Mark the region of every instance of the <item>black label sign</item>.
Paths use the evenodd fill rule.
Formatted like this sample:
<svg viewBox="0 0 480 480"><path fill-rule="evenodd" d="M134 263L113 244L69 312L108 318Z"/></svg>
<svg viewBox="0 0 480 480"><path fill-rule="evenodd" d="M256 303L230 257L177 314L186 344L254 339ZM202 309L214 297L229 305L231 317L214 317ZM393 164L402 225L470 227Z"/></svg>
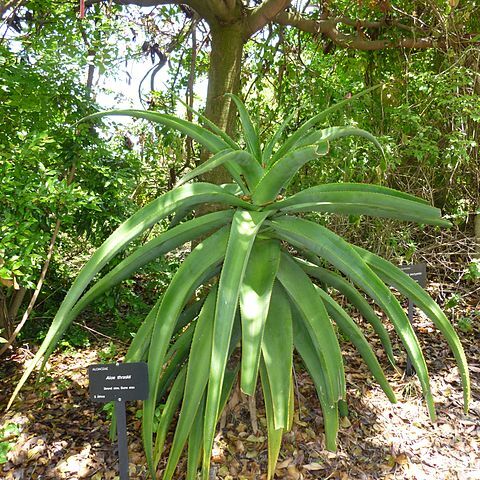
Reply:
<svg viewBox="0 0 480 480"><path fill-rule="evenodd" d="M89 380L89 392L91 400L101 402L139 400L145 400L148 395L148 371L146 363L140 362L141 363L97 364L88 366Z"/></svg>
<svg viewBox="0 0 480 480"><path fill-rule="evenodd" d="M426 271L426 264L422 263L420 264L407 265L399 266L399 268L411 278L417 282L421 287L425 287L427 278Z"/></svg>

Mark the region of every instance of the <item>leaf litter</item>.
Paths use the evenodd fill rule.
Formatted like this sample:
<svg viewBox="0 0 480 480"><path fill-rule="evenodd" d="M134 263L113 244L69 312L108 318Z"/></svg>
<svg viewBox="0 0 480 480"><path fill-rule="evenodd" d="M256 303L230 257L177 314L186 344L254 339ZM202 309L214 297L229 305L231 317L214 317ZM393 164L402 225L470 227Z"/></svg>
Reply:
<svg viewBox="0 0 480 480"><path fill-rule="evenodd" d="M399 399L393 406L374 382L351 345L343 341L349 411L348 417L342 418L337 453L325 451L322 414L312 381L299 363L295 362L296 410L292 432L285 434L275 476L287 480L316 479L351 479L480 480L480 330L478 325L469 333L459 332L468 358L472 381L472 400L469 415L463 414L461 386L453 358L441 336L420 315L415 324L429 367L438 416L437 423L430 423L416 377L408 378L388 367L388 361L377 339L364 327L368 337L378 356ZM98 352L104 345L97 345L84 350L56 352L49 360L45 376L37 386L32 382L24 388L10 411L4 411L9 395L32 353L26 348L20 348L0 365L0 435L0 478L7 480L79 479L118 480L116 443L109 440L110 421L107 411L88 399L87 366L100 361ZM212 478L224 480L265 480L267 467L266 421L262 398L259 393L253 403L236 386L222 418L212 454ZM141 439L140 401L127 404L127 426L129 438L130 478L147 479ZM400 343L393 343L400 368L405 365L405 355ZM175 478L185 478L186 462L181 461ZM160 462L158 474L166 464Z"/></svg>

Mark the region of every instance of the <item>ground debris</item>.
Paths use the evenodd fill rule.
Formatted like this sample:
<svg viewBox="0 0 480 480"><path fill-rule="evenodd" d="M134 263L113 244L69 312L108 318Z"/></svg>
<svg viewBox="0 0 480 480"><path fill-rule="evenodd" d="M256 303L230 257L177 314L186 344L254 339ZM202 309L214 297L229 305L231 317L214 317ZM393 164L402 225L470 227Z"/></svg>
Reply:
<svg viewBox="0 0 480 480"><path fill-rule="evenodd" d="M396 405L391 404L369 374L350 344L343 344L348 393L349 416L341 421L338 450L334 453L325 451L322 414L311 380L296 361L296 412L292 431L285 435L275 477L287 480L329 479L344 480L351 479L480 480L480 359L478 330L461 336L469 360L472 378L472 402L469 414L462 413L462 395L457 370L445 343L437 332L422 324L417 331L428 361L438 416L436 424L429 421L416 377L408 378L388 367L384 354L379 358L399 399ZM100 362L96 350L92 349L57 353L51 357L45 379L39 388L29 383L8 413L3 410L22 368L22 357L17 355L2 363L0 369L0 406L3 412L0 421L0 429L14 425L12 433L2 440L10 442L5 463L0 463L0 479L11 480L81 479L114 480L117 476L116 446L108 437L110 422L106 411L88 399L87 365ZM251 419L252 409L237 386L222 421L222 428L217 435L212 458L216 478L223 480L266 480L267 458L266 419L261 395L257 394L256 408L257 424L254 432ZM135 415L138 404L132 401L128 408L130 474L132 479L147 479L145 461L141 445L140 422ZM393 344L400 366L404 365L405 357L401 344ZM184 477L187 462L180 462L177 479ZM371 337L372 344L376 346L377 340Z"/></svg>

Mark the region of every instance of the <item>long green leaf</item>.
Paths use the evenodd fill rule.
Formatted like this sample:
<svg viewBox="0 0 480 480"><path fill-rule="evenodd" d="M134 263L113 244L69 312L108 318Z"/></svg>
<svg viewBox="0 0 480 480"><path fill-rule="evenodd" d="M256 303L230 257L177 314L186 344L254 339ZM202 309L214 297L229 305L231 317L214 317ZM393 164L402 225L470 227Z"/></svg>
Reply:
<svg viewBox="0 0 480 480"><path fill-rule="evenodd" d="M464 404L465 412L468 412L470 396L470 380L467 362L465 354L459 338L453 327L441 309L425 291L412 279L409 276L389 262L357 246L356 251L373 270L388 284L396 288L400 293L408 298L424 312L432 321L445 337L450 348L455 357L461 377L464 395Z"/></svg>
<svg viewBox="0 0 480 480"><path fill-rule="evenodd" d="M447 226L452 225L447 221L442 219L440 210L425 204L393 196L369 192L319 192L315 194L311 189L291 197L285 201L270 205L268 209L279 208L286 212L316 211L351 215L351 214L375 216L435 225ZM288 202L289 205L285 206L284 202Z"/></svg>
<svg viewBox="0 0 480 480"><path fill-rule="evenodd" d="M188 355L193 335L195 330L194 326L189 326L186 331L182 333L168 350L165 357L166 358L158 386L157 395L158 400L162 399L173 381L174 381L182 367Z"/></svg>
<svg viewBox="0 0 480 480"><path fill-rule="evenodd" d="M238 97L233 94L229 93L225 95L230 97L234 102L236 106L240 116L240 120L244 133L244 137L247 145L247 149L251 154L257 161L259 164L261 161L261 152L260 145L259 136L244 105Z"/></svg>
<svg viewBox="0 0 480 480"><path fill-rule="evenodd" d="M322 299L327 311L339 328L343 335L347 337L357 349L367 365L370 371L392 403L396 403L396 397L372 349L361 330L351 318L325 291L318 287L315 288Z"/></svg>
<svg viewBox="0 0 480 480"><path fill-rule="evenodd" d="M162 412L158 425L156 433L156 438L154 454L154 468L151 472L153 480L156 478L155 471L161 457L165 443L165 440L174 416L182 399L186 375L186 366L184 366L178 374L173 385Z"/></svg>
<svg viewBox="0 0 480 480"><path fill-rule="evenodd" d="M271 386L269 382L269 379L263 359L260 364L260 374L266 413L268 444L268 465L267 480L273 479L274 474L280 450L284 428L275 428L274 413L274 407L271 392Z"/></svg>
<svg viewBox="0 0 480 480"><path fill-rule="evenodd" d="M152 467L152 426L157 395L160 379L160 374L163 366L165 354L169 344L177 318L196 287L198 278L202 276L204 272L221 262L225 254L228 238L228 231L227 227L222 228L199 244L186 258L174 276L163 297L162 303L158 311L157 317L151 339L151 343L156 348L150 348L148 357L150 393L148 398L144 403L143 439L148 465Z"/></svg>
<svg viewBox="0 0 480 480"><path fill-rule="evenodd" d="M263 169L254 158L251 153L244 151L227 149L219 152L195 168L185 175L178 181L177 186L184 184L192 179L212 170L226 163L238 165L241 173L247 182L247 186L251 189L257 184L263 173Z"/></svg>
<svg viewBox="0 0 480 480"><path fill-rule="evenodd" d="M435 409L430 387L427 366L420 345L411 325L402 308L394 296L386 286L361 258L351 245L334 233L322 226L306 220L289 217L273 220L267 223L273 226L279 238L287 241L293 245L308 250L325 259L333 265L367 293L388 315L407 350L419 378L431 418L435 420Z"/></svg>
<svg viewBox="0 0 480 480"><path fill-rule="evenodd" d="M328 153L328 145L330 141L343 136L350 135L359 135L368 138L381 148L376 139L366 131L349 127L334 127L314 132L311 136L305 137L306 141L304 142L307 146L300 142L299 147L289 151L283 157L279 157L277 161L273 165L264 175L253 192L252 199L254 204L262 205L269 202L273 202L280 191L291 179L295 175L299 168L309 161L316 158L321 155Z"/></svg>
<svg viewBox="0 0 480 480"><path fill-rule="evenodd" d="M197 476L197 473L201 458L203 437L203 423L206 399L206 392L202 399L195 418L193 422L188 441L188 452L187 467L186 480L196 480Z"/></svg>
<svg viewBox="0 0 480 480"><path fill-rule="evenodd" d="M308 162L316 159L328 153L328 141L318 145L301 148L290 152L274 164L264 175L258 183L252 195L252 200L255 205L264 205L274 201L280 192L288 183L301 167Z"/></svg>
<svg viewBox="0 0 480 480"><path fill-rule="evenodd" d="M404 199L423 204L429 205L427 201L421 198L390 188L372 184L360 183L352 183L346 182L344 183L330 183L314 186L301 191L276 204L279 209L295 204L304 203L312 203L318 201L324 193L330 193L341 192L354 193L370 193L381 194Z"/></svg>
<svg viewBox="0 0 480 480"><path fill-rule="evenodd" d="M277 282L274 286L262 343L262 355L270 384L274 418L275 429L288 429L291 377L293 362L293 340L291 312L288 299L285 292Z"/></svg>
<svg viewBox="0 0 480 480"><path fill-rule="evenodd" d="M188 305L180 315L174 329L174 334L177 334L179 332L197 317L202 307L206 297L201 297L200 299ZM219 273L219 267L218 267L211 271L213 273L211 277L205 278L205 280L200 282L199 285L203 284L208 280L215 276Z"/></svg>
<svg viewBox="0 0 480 480"><path fill-rule="evenodd" d="M292 369L290 381L290 387L289 404L288 421L287 425L286 432L290 432L293 426L295 409L295 405L294 403L295 397L294 392L294 388L293 369ZM293 329L293 322L292 324L292 331Z"/></svg>
<svg viewBox="0 0 480 480"><path fill-rule="evenodd" d="M381 145L376 138L376 137L367 131L354 127L336 126L314 131L301 138L295 145L296 149L306 146L316 144L327 139L330 141L347 136L359 136L367 139L374 143L376 147L383 151Z"/></svg>
<svg viewBox="0 0 480 480"><path fill-rule="evenodd" d="M289 124L297 112L295 110L290 113L275 132L271 139L269 141L264 148L262 154L262 166L267 167L271 165L271 160L273 150L283 133L285 129Z"/></svg>
<svg viewBox="0 0 480 480"><path fill-rule="evenodd" d="M242 323L242 348L241 371L241 388L247 395L254 395L257 383L258 370L264 327L268 312L273 284L278 268L280 256L280 242L273 240L258 240L254 243L240 291L240 307Z"/></svg>
<svg viewBox="0 0 480 480"><path fill-rule="evenodd" d="M140 110L133 110L127 109L125 110L114 110L99 112L86 117L80 121L95 120L107 116L127 116L149 120L174 129L188 136L196 141L212 153L216 153L227 148L237 147L224 139L224 135L219 135L201 126L172 115ZM226 168L232 176L238 177L240 173L236 165L227 163Z"/></svg>
<svg viewBox="0 0 480 480"><path fill-rule="evenodd" d="M347 99L340 101L311 118L303 124L287 140L275 154L272 163L276 162L280 158L292 149L298 141L308 133L311 128L323 121L332 113L347 104L380 87L380 85L375 85Z"/></svg>
<svg viewBox="0 0 480 480"><path fill-rule="evenodd" d="M316 293L313 284L297 263L288 254L282 254L279 271L277 276L292 300L307 322L308 329L317 350L328 387L325 393L332 406L340 399L345 397L345 383L343 361L337 338L322 301Z"/></svg>
<svg viewBox="0 0 480 480"><path fill-rule="evenodd" d="M177 97L172 91L171 93L175 96L176 100L180 102L185 108L195 114L200 121L210 130L217 135L223 139L231 148L239 150L240 148L234 140L213 122L185 102L178 96Z"/></svg>
<svg viewBox="0 0 480 480"><path fill-rule="evenodd" d="M209 375L211 350L212 345L213 325L217 289L213 288L208 295L197 322L191 348L189 357L183 402L173 441L163 479L168 480L173 477L177 465L183 449L190 433L191 428L203 397Z"/></svg>
<svg viewBox="0 0 480 480"><path fill-rule="evenodd" d="M211 451L214 437L216 421L218 414L221 391L232 330L236 312L240 289L252 246L258 231L268 213L243 211L239 210L234 215L223 268L220 277L215 316L213 343L211 361L211 369L208 388L205 416L204 437L204 447L202 469L204 478L208 478Z"/></svg>
<svg viewBox="0 0 480 480"><path fill-rule="evenodd" d="M164 232L136 250L121 262L112 270L92 286L88 292L84 295L80 299L72 310L72 315L76 316L89 304L105 292L122 281L128 278L142 267L159 257L171 251L187 242L195 239L209 232L230 222L233 216L233 210L225 210L207 214L184 223Z"/></svg>
<svg viewBox="0 0 480 480"><path fill-rule="evenodd" d="M395 360L391 341L388 333L380 318L376 314L369 304L353 285L337 274L315 265L296 259L304 271L309 275L323 282L337 290L345 296L352 305L356 307L366 321L370 323L377 334L385 350L390 363L395 367Z"/></svg>
<svg viewBox="0 0 480 480"><path fill-rule="evenodd" d="M188 121L172 115L149 111L130 109L122 110L111 110L99 112L83 118L81 121L96 120L108 116L126 116L145 119L174 129L184 134L193 139L213 153L216 153L226 148L232 147L224 139L214 133L203 127Z"/></svg>
<svg viewBox="0 0 480 480"><path fill-rule="evenodd" d="M134 362L139 362L145 359L145 355L149 346L154 323L161 303L163 298L161 295L143 321L136 333L128 349L124 359L125 363Z"/></svg>
<svg viewBox="0 0 480 480"><path fill-rule="evenodd" d="M307 326L308 322L298 308L291 301L291 307L293 322L293 336L295 348L301 357L314 383L323 413L324 427L326 447L329 451L336 451L336 444L339 427L338 408L338 402L332 404L327 393L329 386L323 369L319 351L314 344L314 340L310 334Z"/></svg>
<svg viewBox="0 0 480 480"><path fill-rule="evenodd" d="M238 198L227 193L220 187L213 185L199 183L191 185L187 185L173 190L158 198L139 210L121 225L117 229L97 250L83 268L72 285L57 313L51 325L43 342L33 360L27 368L18 383L9 402L9 406L46 351L51 351L59 340L64 332L71 322L67 316L87 286L94 277L115 255L128 246L131 241L160 220L176 210L179 206L188 203L192 205L208 202L221 202L229 205L244 206L250 205Z"/></svg>

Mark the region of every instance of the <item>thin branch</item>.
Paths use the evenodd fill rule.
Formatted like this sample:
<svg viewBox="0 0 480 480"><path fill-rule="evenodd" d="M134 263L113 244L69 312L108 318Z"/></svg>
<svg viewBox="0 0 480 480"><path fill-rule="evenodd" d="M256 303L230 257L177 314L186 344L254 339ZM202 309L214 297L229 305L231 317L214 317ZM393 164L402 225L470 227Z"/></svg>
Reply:
<svg viewBox="0 0 480 480"><path fill-rule="evenodd" d="M332 21L337 25L339 23L357 28L371 29L392 28L392 27L407 31L414 33L416 29L420 30L418 26L416 27L409 26L394 20L389 20L386 18L378 21L374 21L355 19L349 18L344 16L340 16L332 19ZM421 30L425 30L424 28Z"/></svg>
<svg viewBox="0 0 480 480"><path fill-rule="evenodd" d="M0 19L2 18L7 11L11 9L15 9L22 5L26 1L24 0L11 0L4 3L0 4Z"/></svg>
<svg viewBox="0 0 480 480"><path fill-rule="evenodd" d="M0 356L11 346L19 333L28 319L34 307L39 294L42 288L54 249L55 242L60 228L60 219L57 219L53 234L52 235L48 251L47 257L43 266L37 285L27 308L20 322L10 336L7 342L0 348Z"/></svg>
<svg viewBox="0 0 480 480"><path fill-rule="evenodd" d="M444 39L431 37L430 36L421 38L409 37L403 37L396 40L382 39L372 40L363 35L344 34L336 28L342 17L335 19L330 19L318 20L307 18L297 13L282 12L275 17L274 21L279 24L283 25L296 27L300 30L317 35L322 34L329 38L336 44L343 47L360 50L379 50L389 48L401 47L413 49L423 49L435 47L442 47L446 44Z"/></svg>
<svg viewBox="0 0 480 480"><path fill-rule="evenodd" d="M188 80L186 95L186 102L190 109L187 109L187 120L191 122L193 121L193 114L192 110L194 106L194 87L196 76L197 46L196 25L200 19L196 18L193 24L191 34L192 50ZM186 161L182 169L183 170L192 164L194 152L193 143L192 139L189 136L186 141Z"/></svg>
<svg viewBox="0 0 480 480"><path fill-rule="evenodd" d="M265 25L269 23L281 12L291 4L291 0L265 0L262 4L252 10L246 20L246 30L245 34L246 38L250 38L253 34L262 29Z"/></svg>
<svg viewBox="0 0 480 480"><path fill-rule="evenodd" d="M190 6L190 0L113 0L114 3L120 5L134 5L142 7L154 7L162 5L169 5L167 4L177 5L184 4ZM101 3L105 0L87 0L85 3L86 6L90 6L96 4Z"/></svg>
<svg viewBox="0 0 480 480"><path fill-rule="evenodd" d="M218 12L217 0L112 0L114 4L123 5L133 5L141 7L155 7L163 5L185 5L196 11L200 16L208 21L213 21ZM106 0L86 0L85 6L89 6L100 3ZM221 7L228 12L228 11L222 3Z"/></svg>

